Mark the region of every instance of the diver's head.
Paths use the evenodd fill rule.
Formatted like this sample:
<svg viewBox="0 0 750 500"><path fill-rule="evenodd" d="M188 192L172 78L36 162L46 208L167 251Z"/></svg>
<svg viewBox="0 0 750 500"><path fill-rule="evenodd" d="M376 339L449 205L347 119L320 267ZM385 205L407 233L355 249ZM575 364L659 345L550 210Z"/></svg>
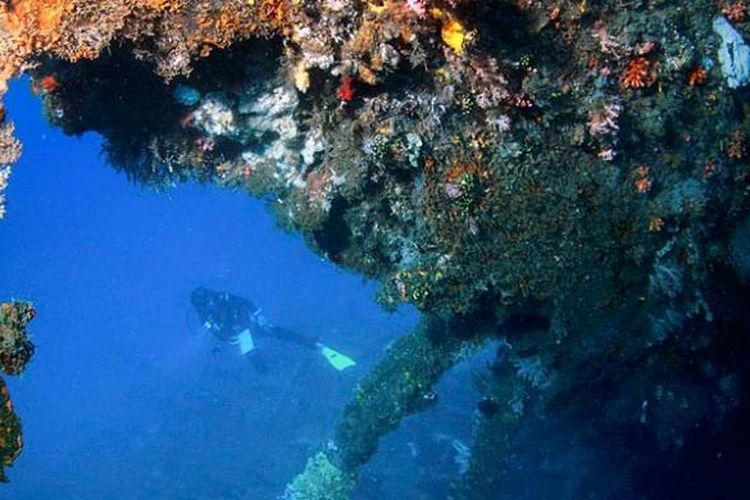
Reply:
<svg viewBox="0 0 750 500"><path fill-rule="evenodd" d="M195 289L191 292L190 299L191 302L196 311L202 316L206 314L211 307L212 298L216 293L204 287L200 286Z"/></svg>

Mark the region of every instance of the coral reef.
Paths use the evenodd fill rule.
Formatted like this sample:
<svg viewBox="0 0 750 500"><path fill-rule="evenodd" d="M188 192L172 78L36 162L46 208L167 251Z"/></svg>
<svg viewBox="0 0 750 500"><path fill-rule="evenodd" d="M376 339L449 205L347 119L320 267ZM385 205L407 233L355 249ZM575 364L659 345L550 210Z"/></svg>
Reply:
<svg viewBox="0 0 750 500"><path fill-rule="evenodd" d="M6 375L19 375L24 369L34 352L34 347L26 333L26 325L36 314L31 304L24 302L5 302L0 305L0 368Z"/></svg>
<svg viewBox="0 0 750 500"><path fill-rule="evenodd" d="M268 0L212 2L201 0L108 0L95 9L89 1L16 1L0 6L0 82L23 72L30 74L51 122L70 134L101 132L110 162L137 182L164 187L189 179L239 189L266 199L282 227L301 233L311 248L330 261L382 283L376 299L388 310L409 302L425 314L423 324L392 347L355 393L329 446L324 447L290 488L299 491L335 471L341 488L351 488L358 469L376 451L378 439L406 417L435 402L431 387L461 354L491 339L505 345L487 376L467 472L455 482L456 496L479 490L491 496L500 488L516 434L528 417L550 410L588 415L591 428L603 433L612 428L651 435L657 448L680 449L695 426L716 429L741 401L744 351L730 354L737 312L745 307L747 266L738 251L746 238L733 230L747 216L750 178L746 138L750 130L746 62L748 26L743 2L633 2L624 10L618 2L494 0ZM6 123L0 165L11 162L19 152Z"/></svg>
<svg viewBox="0 0 750 500"><path fill-rule="evenodd" d="M26 325L36 314L30 303L13 301L0 303L0 370L7 375L19 375L23 370L34 352L34 347L28 338L26 332ZM23 447L21 423L19 417L15 414L8 389L1 376L0 379L0 482L8 482L3 468L11 465L21 452Z"/></svg>
<svg viewBox="0 0 750 500"><path fill-rule="evenodd" d="M22 451L23 446L21 425L20 420L14 411L9 392L5 383L0 377L0 482L7 482L8 479L3 468L10 466Z"/></svg>
<svg viewBox="0 0 750 500"><path fill-rule="evenodd" d="M11 172L11 164L15 163L20 155L21 146L19 141L13 137L13 124L4 124L4 110L0 103L0 220L5 216L5 196L3 193L6 188Z"/></svg>

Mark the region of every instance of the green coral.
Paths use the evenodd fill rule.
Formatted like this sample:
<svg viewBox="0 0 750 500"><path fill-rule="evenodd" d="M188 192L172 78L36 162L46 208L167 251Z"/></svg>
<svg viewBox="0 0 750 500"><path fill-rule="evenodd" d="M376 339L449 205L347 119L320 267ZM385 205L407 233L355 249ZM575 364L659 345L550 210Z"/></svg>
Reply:
<svg viewBox="0 0 750 500"><path fill-rule="evenodd" d="M347 500L355 484L354 477L335 466L324 452L319 452L308 459L304 471L300 474L288 485L285 497L291 500Z"/></svg>
<svg viewBox="0 0 750 500"><path fill-rule="evenodd" d="M28 338L26 331L27 323L35 317L36 313L31 303L20 301L0 302L0 372L11 375L19 375L24 369L34 352L34 347ZM0 377L0 482L9 482L3 467L11 466L23 449L22 428L20 419L14 410L8 389L2 377Z"/></svg>

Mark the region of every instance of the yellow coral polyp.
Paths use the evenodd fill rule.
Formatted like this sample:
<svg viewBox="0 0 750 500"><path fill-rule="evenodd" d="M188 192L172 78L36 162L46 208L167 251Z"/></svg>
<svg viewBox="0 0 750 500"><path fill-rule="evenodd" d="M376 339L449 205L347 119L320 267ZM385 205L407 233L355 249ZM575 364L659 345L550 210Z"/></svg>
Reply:
<svg viewBox="0 0 750 500"><path fill-rule="evenodd" d="M442 19L445 15L444 11L442 9L435 7L434 7L429 10L431 16L436 19Z"/></svg>
<svg viewBox="0 0 750 500"><path fill-rule="evenodd" d="M382 0L382 4L378 5L378 2L374 2L372 1L368 2L368 7L370 11L378 15L386 11L390 6L390 2L387 0Z"/></svg>
<svg viewBox="0 0 750 500"><path fill-rule="evenodd" d="M462 55L464 51L464 45L466 40L467 34L466 30L462 24L455 19L449 19L442 25L441 35L443 42L454 50L458 55Z"/></svg>

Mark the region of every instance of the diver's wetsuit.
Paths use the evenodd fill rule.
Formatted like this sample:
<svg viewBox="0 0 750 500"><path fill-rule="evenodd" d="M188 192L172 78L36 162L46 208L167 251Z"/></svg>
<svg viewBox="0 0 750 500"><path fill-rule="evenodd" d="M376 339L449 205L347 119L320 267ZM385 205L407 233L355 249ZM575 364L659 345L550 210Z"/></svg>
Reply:
<svg viewBox="0 0 750 500"><path fill-rule="evenodd" d="M262 314L260 309L247 299L224 292L218 292L202 287L197 287L191 294L191 301L201 320L204 327L222 341L233 341L245 330L249 330L253 337L271 336L284 341L293 342L314 350L319 345L316 338L305 336L282 327L278 327L268 322ZM246 354L260 371L266 371L265 363L256 348Z"/></svg>

